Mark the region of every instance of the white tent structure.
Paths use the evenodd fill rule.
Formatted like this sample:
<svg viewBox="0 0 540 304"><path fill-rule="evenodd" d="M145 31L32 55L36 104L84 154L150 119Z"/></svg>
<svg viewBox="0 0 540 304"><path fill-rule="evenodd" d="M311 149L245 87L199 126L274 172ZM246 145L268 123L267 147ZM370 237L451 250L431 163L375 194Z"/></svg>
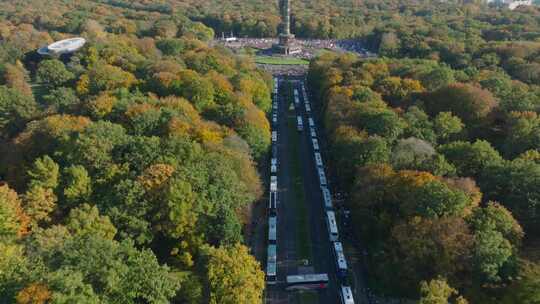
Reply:
<svg viewBox="0 0 540 304"><path fill-rule="evenodd" d="M38 49L38 54L42 55L57 56L65 54L73 53L81 48L85 45L86 41L85 39L80 37L76 37L58 41L51 44Z"/></svg>

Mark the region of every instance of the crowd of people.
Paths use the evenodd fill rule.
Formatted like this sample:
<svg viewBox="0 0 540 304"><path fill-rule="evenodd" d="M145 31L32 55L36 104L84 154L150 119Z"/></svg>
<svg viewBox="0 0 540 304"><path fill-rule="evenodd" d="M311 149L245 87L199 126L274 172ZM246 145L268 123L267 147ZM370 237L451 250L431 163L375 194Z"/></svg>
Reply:
<svg viewBox="0 0 540 304"><path fill-rule="evenodd" d="M325 49L337 51L358 53L358 54L369 57L375 55L365 49L361 41L357 40L314 39L297 39L293 42L301 46L301 51L290 55L294 57L309 59L314 57L318 50ZM258 49L263 54L268 54L272 53L272 46L278 43L278 38L240 38L230 39L220 39L216 41L232 49L239 49L248 47Z"/></svg>

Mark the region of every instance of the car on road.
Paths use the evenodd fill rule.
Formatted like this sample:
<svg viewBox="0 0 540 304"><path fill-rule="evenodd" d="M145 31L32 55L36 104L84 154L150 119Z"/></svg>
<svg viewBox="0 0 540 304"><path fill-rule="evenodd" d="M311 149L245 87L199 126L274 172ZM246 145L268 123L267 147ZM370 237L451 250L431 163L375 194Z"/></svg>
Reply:
<svg viewBox="0 0 540 304"><path fill-rule="evenodd" d="M303 131L303 121L301 116L297 116L297 129L299 132Z"/></svg>

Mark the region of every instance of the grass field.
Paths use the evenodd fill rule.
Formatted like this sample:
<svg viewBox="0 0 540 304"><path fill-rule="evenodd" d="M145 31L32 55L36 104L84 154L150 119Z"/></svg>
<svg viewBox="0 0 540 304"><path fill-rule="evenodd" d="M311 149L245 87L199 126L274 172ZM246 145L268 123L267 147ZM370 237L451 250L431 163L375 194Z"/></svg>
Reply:
<svg viewBox="0 0 540 304"><path fill-rule="evenodd" d="M311 261L311 248L308 211L306 205L304 193L304 184L299 152L299 136L296 127L296 115L291 115L288 119L288 125L290 154L291 182L292 183L291 188L294 199L294 207L296 212L297 218L296 224L297 228L297 248L299 256L299 259L306 259Z"/></svg>
<svg viewBox="0 0 540 304"><path fill-rule="evenodd" d="M308 291L304 292L299 292L297 295L297 299L299 304L314 304L319 302L318 299L318 294L314 291Z"/></svg>
<svg viewBox="0 0 540 304"><path fill-rule="evenodd" d="M309 64L309 61L303 59L297 58L280 57L276 56L277 57L267 56L256 56L255 58L255 62L260 64L281 65L305 65Z"/></svg>

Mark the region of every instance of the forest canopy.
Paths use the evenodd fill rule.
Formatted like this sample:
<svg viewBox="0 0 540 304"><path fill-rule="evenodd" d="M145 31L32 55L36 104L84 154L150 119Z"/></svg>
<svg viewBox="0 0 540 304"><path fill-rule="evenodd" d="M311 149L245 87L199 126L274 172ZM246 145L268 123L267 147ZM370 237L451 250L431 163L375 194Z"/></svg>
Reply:
<svg viewBox="0 0 540 304"><path fill-rule="evenodd" d="M11 1L0 4L0 147L0 303L201 303L223 299L228 303L255 303L261 301L265 277L258 262L243 243L244 228L251 220L251 207L262 195L262 186L257 169L258 162L264 158L270 143L270 131L266 113L270 107L270 76L257 68L251 58L235 56L226 49L210 47L206 42L213 37L212 29L159 6L152 8L88 1ZM86 46L75 54L53 58L37 56L35 49L74 34L86 38ZM233 275L248 283L221 288Z"/></svg>

